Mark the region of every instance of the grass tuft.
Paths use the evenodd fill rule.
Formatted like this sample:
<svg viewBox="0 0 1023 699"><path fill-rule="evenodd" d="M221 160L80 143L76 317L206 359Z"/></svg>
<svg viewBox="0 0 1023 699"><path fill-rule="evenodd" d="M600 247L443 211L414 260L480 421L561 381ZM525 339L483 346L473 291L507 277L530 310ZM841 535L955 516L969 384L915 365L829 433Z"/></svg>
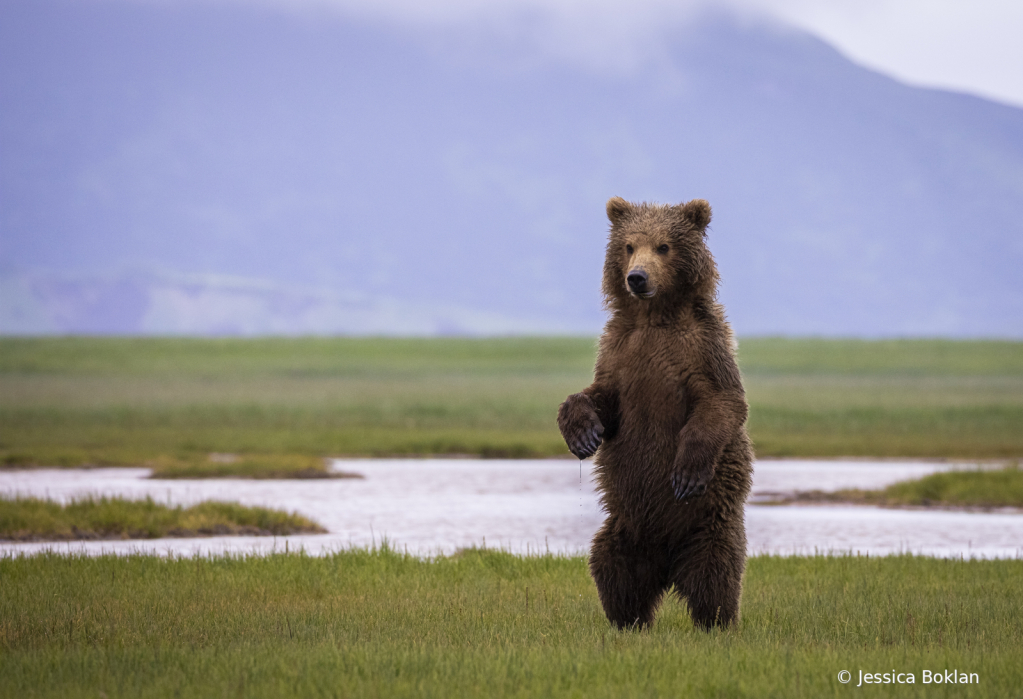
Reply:
<svg viewBox="0 0 1023 699"><path fill-rule="evenodd" d="M936 504L977 507L1023 507L1023 473L1016 463L1001 470L985 470L955 471L932 474L918 480L894 484L882 491L887 504L927 505Z"/></svg>
<svg viewBox="0 0 1023 699"><path fill-rule="evenodd" d="M159 457L148 465L152 466L151 478L160 479L240 478L251 479L316 479L339 478L362 478L361 474L331 471L325 459L301 454L270 454L240 455L225 453L213 453L188 457Z"/></svg>
<svg viewBox="0 0 1023 699"><path fill-rule="evenodd" d="M239 535L284 535L302 533L324 533L326 529L302 516L260 507L248 507L232 503L208 501L189 507L162 505L147 497L143 500L130 500L118 497L86 497L73 500L65 504L31 497L0 498L0 539L23 541L102 539L151 539L155 538Z"/></svg>
<svg viewBox="0 0 1023 699"><path fill-rule="evenodd" d="M1012 464L1000 470L973 470L953 471L931 474L920 479L896 483L879 491L844 490L834 493L834 499L893 507L904 506L940 506L983 509L1007 507L1023 508L1023 470L1019 469L1018 464Z"/></svg>
<svg viewBox="0 0 1023 699"><path fill-rule="evenodd" d="M1001 469L958 470L931 474L922 478L895 483L881 490L846 489L830 492L817 490L800 492L791 497L782 498L760 504L825 503L846 503L893 507L934 507L960 509L1023 508L1023 471L1016 462Z"/></svg>

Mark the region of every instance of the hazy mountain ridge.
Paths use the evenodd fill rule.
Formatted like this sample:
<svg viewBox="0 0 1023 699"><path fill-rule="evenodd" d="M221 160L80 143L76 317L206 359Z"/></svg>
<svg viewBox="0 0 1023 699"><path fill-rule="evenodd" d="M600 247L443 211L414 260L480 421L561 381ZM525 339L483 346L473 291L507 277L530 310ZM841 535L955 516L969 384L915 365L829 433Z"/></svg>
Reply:
<svg viewBox="0 0 1023 699"><path fill-rule="evenodd" d="M13 1L0 10L0 271L5 291L0 317L2 332L371 332L406 333L597 332L602 321L599 294L607 196L673 201L705 196L716 209L709 238L725 280L721 296L739 333L1023 335L1023 110L951 93L910 88L855 66L822 43L803 34L712 17L679 29L642 63L604 72L539 54L529 42L506 36L461 38L449 31L397 28L338 18L316 22L228 5L172 6ZM224 285L223 276L249 281Z"/></svg>
<svg viewBox="0 0 1023 699"><path fill-rule="evenodd" d="M133 272L106 276L45 274L7 275L0 278L0 296L4 297L2 320L7 331L19 334L145 334L220 335L312 335L330 333L373 335L437 335L584 334L592 329L582 325L571 327L561 319L518 318L484 310L307 287L269 283L263 280L207 275L179 275Z"/></svg>

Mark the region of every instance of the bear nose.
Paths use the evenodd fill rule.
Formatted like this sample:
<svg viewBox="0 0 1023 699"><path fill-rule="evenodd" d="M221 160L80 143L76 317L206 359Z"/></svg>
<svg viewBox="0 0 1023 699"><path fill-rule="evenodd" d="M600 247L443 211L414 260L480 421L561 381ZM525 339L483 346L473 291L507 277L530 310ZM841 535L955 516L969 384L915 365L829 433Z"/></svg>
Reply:
<svg viewBox="0 0 1023 699"><path fill-rule="evenodd" d="M641 268L636 270L630 271L627 277L627 283L631 291L635 293L641 293L645 291L647 286L648 276Z"/></svg>

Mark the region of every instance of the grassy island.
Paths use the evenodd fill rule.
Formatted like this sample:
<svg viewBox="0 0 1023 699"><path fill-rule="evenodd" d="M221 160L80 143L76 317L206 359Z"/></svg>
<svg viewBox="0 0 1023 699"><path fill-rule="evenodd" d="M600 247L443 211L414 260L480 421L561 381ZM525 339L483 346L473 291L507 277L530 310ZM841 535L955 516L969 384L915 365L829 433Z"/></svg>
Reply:
<svg viewBox="0 0 1023 699"><path fill-rule="evenodd" d="M281 535L325 532L321 526L299 515L258 507L247 507L232 503L208 501L190 507L161 505L148 498L141 500L131 500L118 497L80 498L64 504L31 497L1 498L0 503L0 540L32 541L102 539L151 539L155 538L239 535Z"/></svg>
<svg viewBox="0 0 1023 699"><path fill-rule="evenodd" d="M152 467L151 478L160 479L223 478L267 479L305 479L362 478L360 474L329 470L326 459L302 454L256 454L242 455L223 453L212 453L205 455L194 455L176 458L163 456L145 464Z"/></svg>
<svg viewBox="0 0 1023 699"><path fill-rule="evenodd" d="M957 470L932 474L919 479L899 482L880 490L845 489L834 492L811 491L798 494L793 498L782 502L840 502L875 505L889 507L941 507L959 509L987 509L1008 508L1023 509L1023 471L1016 462L1002 469Z"/></svg>

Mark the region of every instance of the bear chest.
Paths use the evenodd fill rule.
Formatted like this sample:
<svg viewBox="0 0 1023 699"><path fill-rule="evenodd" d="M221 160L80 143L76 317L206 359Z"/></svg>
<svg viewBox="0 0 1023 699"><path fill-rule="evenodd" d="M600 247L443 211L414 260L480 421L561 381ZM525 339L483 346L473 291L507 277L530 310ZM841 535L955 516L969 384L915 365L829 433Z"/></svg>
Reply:
<svg viewBox="0 0 1023 699"><path fill-rule="evenodd" d="M683 426L687 409L685 378L688 374L684 359L673 343L666 342L664 337L651 336L647 333L636 333L622 346L615 362L618 369L615 383L620 400L621 420L633 429L647 432L651 430L675 432Z"/></svg>

